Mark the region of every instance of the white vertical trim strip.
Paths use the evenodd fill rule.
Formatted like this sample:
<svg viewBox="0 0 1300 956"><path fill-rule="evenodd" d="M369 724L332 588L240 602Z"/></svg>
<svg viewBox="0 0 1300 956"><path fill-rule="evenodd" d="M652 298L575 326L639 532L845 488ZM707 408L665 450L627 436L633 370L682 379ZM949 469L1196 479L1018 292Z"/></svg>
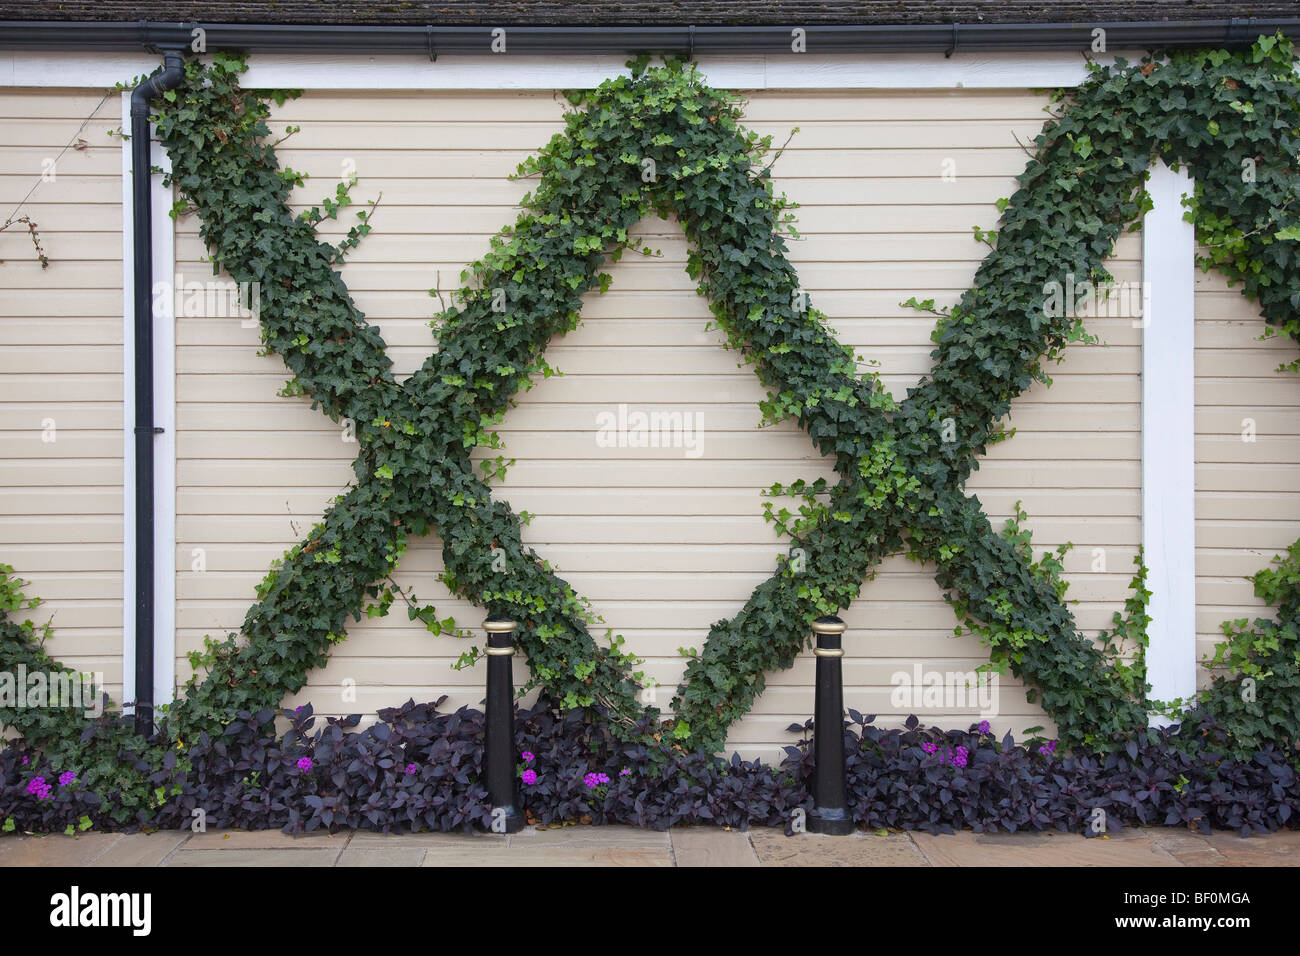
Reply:
<svg viewBox="0 0 1300 956"><path fill-rule="evenodd" d="M135 694L135 497L134 406L133 243L132 206L133 202L132 157L130 141L125 136L121 138L122 158L122 228L123 250L122 258L123 332L122 384L123 448L123 531L122 538L123 602L122 627L123 701L133 701ZM121 94L122 130L129 135L131 124L129 91ZM123 708L125 714L134 714L134 705Z"/></svg>
<svg viewBox="0 0 1300 956"><path fill-rule="evenodd" d="M151 142L151 164L164 172L151 175L154 357L153 370L155 427L163 429L154 437L155 529L154 704L159 705L170 703L174 695L175 673L176 546L175 325L175 221L170 214L173 201L172 189L163 185L164 174L170 171L170 162L160 142Z"/></svg>
<svg viewBox="0 0 1300 956"><path fill-rule="evenodd" d="M1185 169L1176 173L1160 161L1151 170L1148 189L1154 205L1143 221L1143 275L1145 306L1143 321L1142 364L1142 486L1143 538L1151 595L1147 672L1153 700L1190 699L1196 688L1195 510L1194 345L1195 234L1193 225L1183 220L1182 196L1192 193L1193 184Z"/></svg>

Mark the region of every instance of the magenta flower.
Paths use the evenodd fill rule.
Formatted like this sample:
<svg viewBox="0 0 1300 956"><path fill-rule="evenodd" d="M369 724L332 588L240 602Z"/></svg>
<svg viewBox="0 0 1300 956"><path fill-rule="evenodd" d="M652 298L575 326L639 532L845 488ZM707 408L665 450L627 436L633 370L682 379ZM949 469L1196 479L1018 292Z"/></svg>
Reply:
<svg viewBox="0 0 1300 956"><path fill-rule="evenodd" d="M528 769L522 772L521 778L523 783L530 786L536 783L537 779L537 772L531 769Z"/></svg>
<svg viewBox="0 0 1300 956"><path fill-rule="evenodd" d="M29 757L24 755L22 759L22 763L24 766L29 764Z"/></svg>
<svg viewBox="0 0 1300 956"><path fill-rule="evenodd" d="M524 751L521 755L521 759L526 763L530 763L534 761L535 756L532 752L528 751Z"/></svg>
<svg viewBox="0 0 1300 956"><path fill-rule="evenodd" d="M28 793L37 797L37 799L48 799L51 795L52 788L42 776L36 776L28 784L26 789Z"/></svg>
<svg viewBox="0 0 1300 956"><path fill-rule="evenodd" d="M405 770L405 775L413 775L417 773L418 769L417 764L411 763L406 765Z"/></svg>
<svg viewBox="0 0 1300 956"><path fill-rule="evenodd" d="M621 769L619 773L620 777L628 775L631 773L631 768L626 768Z"/></svg>
<svg viewBox="0 0 1300 956"><path fill-rule="evenodd" d="M990 732L991 726L989 720L983 720L978 726L978 732L981 734L986 734Z"/></svg>
<svg viewBox="0 0 1300 956"><path fill-rule="evenodd" d="M610 783L610 779L607 774L600 772L590 772L584 776L584 783L589 789L593 789L598 786Z"/></svg>
<svg viewBox="0 0 1300 956"><path fill-rule="evenodd" d="M59 784L62 786L67 786L76 780L77 776L76 772L68 771L60 775L59 780Z"/></svg>
<svg viewBox="0 0 1300 956"><path fill-rule="evenodd" d="M936 753L937 749L937 745L932 742L926 742L922 743L922 748L925 753L930 754Z"/></svg>
<svg viewBox="0 0 1300 956"><path fill-rule="evenodd" d="M297 768L304 772L311 770L313 766L313 760L309 757L302 757L297 762Z"/></svg>

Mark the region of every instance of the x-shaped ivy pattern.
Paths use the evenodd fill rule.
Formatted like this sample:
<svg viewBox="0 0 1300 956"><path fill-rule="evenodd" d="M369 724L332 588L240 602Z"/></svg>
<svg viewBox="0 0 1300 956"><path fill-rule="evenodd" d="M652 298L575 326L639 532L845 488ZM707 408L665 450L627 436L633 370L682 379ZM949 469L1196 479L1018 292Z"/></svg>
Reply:
<svg viewBox="0 0 1300 956"><path fill-rule="evenodd" d="M577 324L582 294L607 282L599 267L628 246L628 229L649 212L677 216L692 246L688 267L726 334L772 391L765 410L771 419L794 417L839 473L826 505L794 531L804 561L783 560L735 618L715 624L676 701L678 735L715 749L762 688L765 671L791 665L816 615L846 607L882 557L903 549L935 566L937 581L998 660L1037 688L1067 743L1103 742L1145 723L1144 684L1079 631L1051 581L1035 571L1021 547L994 532L977 499L961 488L1014 399L1042 374L1042 363L1085 334L1076 319L1045 314L1044 285L1069 273L1101 282L1114 241L1144 210L1146 169L1155 155L1196 165L1203 200L1247 234L1277 219L1293 182L1267 162L1287 156L1295 106L1269 57L1247 66L1225 54L1218 63L1192 58L1100 75L1044 133L973 286L936 330L935 369L900 405L859 369L804 298L784 247L781 206L757 160L763 145L740 127L738 101L703 85L695 71L676 64L610 80L566 117L566 127L522 171L540 178L516 224L498 237L441 325L437 351L401 386L395 381L381 338L355 308L335 268L340 251L318 240L311 221L288 211L289 183L266 143L265 102L237 86L238 65L196 66L158 120L179 187L197 208L214 260L236 279L261 281L263 338L295 374L298 387L333 418L357 422L356 484L269 579L242 627L248 645L220 662L195 697L213 718L254 701L269 706L298 687L402 554L408 536L437 530L450 588L492 612L515 616L533 673L572 704L601 706L617 719L638 711L628 654L595 644L585 604L521 541L519 519L474 472L469 456L541 367L545 345ZM1282 136L1246 137L1263 171L1250 190L1238 189L1231 139L1204 126L1207 113L1241 128L1241 83L1250 83L1255 115L1275 116ZM1295 296L1268 286L1254 288L1270 321L1292 329Z"/></svg>

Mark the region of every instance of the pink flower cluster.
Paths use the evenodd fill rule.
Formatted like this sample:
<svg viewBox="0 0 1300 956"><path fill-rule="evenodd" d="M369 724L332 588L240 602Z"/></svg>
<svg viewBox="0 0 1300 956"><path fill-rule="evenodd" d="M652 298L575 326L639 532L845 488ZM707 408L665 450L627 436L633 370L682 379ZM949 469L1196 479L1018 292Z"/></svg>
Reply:
<svg viewBox="0 0 1300 956"><path fill-rule="evenodd" d="M607 774L600 772L589 772L584 777L584 783L589 789L593 789L598 786L610 783L610 779Z"/></svg>
<svg viewBox="0 0 1300 956"><path fill-rule="evenodd" d="M922 748L925 753L932 755L939 754L940 763L951 763L954 767L964 768L968 765L969 749L959 745L955 748L945 746L940 754L939 749L935 743L927 741L922 743Z"/></svg>
<svg viewBox="0 0 1300 956"><path fill-rule="evenodd" d="M1057 745L1057 740L1051 740L1037 749L1039 753L1045 756L1050 756L1055 752Z"/></svg>
<svg viewBox="0 0 1300 956"><path fill-rule="evenodd" d="M34 796L38 799L49 799L52 794L52 785L46 782L44 776L36 776L30 780L26 788L27 793ZM65 771L58 778L59 785L65 787L76 781L78 774L74 771Z"/></svg>
<svg viewBox="0 0 1300 956"><path fill-rule="evenodd" d="M535 769L531 768L525 768L521 774L521 779L524 784L530 786L534 785L537 781L538 775ZM523 763L532 763L535 759L535 754L529 751L523 751L520 756Z"/></svg>
<svg viewBox="0 0 1300 956"><path fill-rule="evenodd" d="M313 760L309 757L302 757L297 762L297 766L300 771L307 771L311 770L313 766Z"/></svg>

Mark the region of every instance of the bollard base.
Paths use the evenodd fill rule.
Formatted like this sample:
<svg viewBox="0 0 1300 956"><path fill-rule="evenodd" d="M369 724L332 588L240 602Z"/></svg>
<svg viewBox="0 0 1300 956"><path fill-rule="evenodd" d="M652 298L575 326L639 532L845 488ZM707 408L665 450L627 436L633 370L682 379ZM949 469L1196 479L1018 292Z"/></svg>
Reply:
<svg viewBox="0 0 1300 956"><path fill-rule="evenodd" d="M807 824L807 832L828 835L849 835L856 829L855 824L844 808L824 808L814 807L808 815Z"/></svg>
<svg viewBox="0 0 1300 956"><path fill-rule="evenodd" d="M518 832L524 828L526 824L523 814L514 807L508 806L493 807L489 823L488 830L493 833L512 834Z"/></svg>

